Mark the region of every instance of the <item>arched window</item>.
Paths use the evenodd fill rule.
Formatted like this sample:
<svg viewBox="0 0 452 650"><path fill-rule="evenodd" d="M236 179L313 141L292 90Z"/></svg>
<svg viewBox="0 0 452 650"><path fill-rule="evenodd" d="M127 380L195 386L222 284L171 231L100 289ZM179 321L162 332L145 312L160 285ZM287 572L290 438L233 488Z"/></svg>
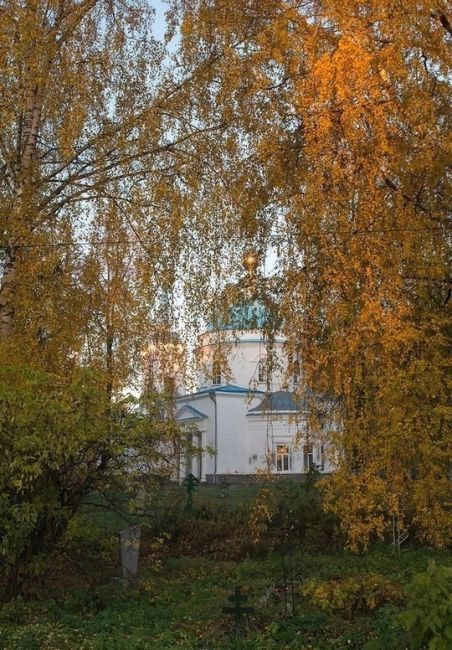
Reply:
<svg viewBox="0 0 452 650"><path fill-rule="evenodd" d="M163 385L164 393L169 397L174 397L174 396L176 392L176 382L174 377L166 375L163 379Z"/></svg>
<svg viewBox="0 0 452 650"><path fill-rule="evenodd" d="M212 369L212 384L215 385L221 385L222 381L221 372L221 365L219 361L214 361Z"/></svg>
<svg viewBox="0 0 452 650"><path fill-rule="evenodd" d="M293 381L294 387L298 385L300 381L300 364L298 356L297 357L294 362L293 367Z"/></svg>
<svg viewBox="0 0 452 650"><path fill-rule="evenodd" d="M318 463L320 471L324 472L325 466L325 452L324 445L320 443L318 453L319 458L319 462Z"/></svg>
<svg viewBox="0 0 452 650"><path fill-rule="evenodd" d="M258 383L262 383L266 382L267 376L266 360L264 359L260 359L258 365Z"/></svg>
<svg viewBox="0 0 452 650"><path fill-rule="evenodd" d="M303 459L304 471L307 472L310 468L314 466L313 447L312 443L307 442L304 446L303 449Z"/></svg>

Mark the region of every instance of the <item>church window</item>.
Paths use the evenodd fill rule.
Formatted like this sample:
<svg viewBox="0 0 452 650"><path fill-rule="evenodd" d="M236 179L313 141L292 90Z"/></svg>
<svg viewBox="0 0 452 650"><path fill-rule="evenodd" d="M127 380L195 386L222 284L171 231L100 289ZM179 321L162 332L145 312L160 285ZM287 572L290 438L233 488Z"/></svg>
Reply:
<svg viewBox="0 0 452 650"><path fill-rule="evenodd" d="M289 445L285 444L276 444L276 470L279 472L289 471L291 469L290 464L291 466L290 459L290 452Z"/></svg>
<svg viewBox="0 0 452 650"><path fill-rule="evenodd" d="M291 382L294 387L298 386L300 383L301 367L300 362L300 358L298 353L288 352L288 356L287 377Z"/></svg>
<svg viewBox="0 0 452 650"><path fill-rule="evenodd" d="M175 395L176 390L176 386L175 377L165 376L163 380L163 385L164 391L167 396L172 397Z"/></svg>
<svg viewBox="0 0 452 650"><path fill-rule="evenodd" d="M313 445L310 443L308 443L304 445L303 450L303 458L304 470L307 471L312 467L314 466L313 451Z"/></svg>
<svg viewBox="0 0 452 650"><path fill-rule="evenodd" d="M222 378L221 377L221 367L220 363L216 361L213 365L212 374L212 384L215 385L221 385Z"/></svg>
<svg viewBox="0 0 452 650"><path fill-rule="evenodd" d="M319 446L319 465L320 471L324 471L325 462L324 453L324 446L323 444Z"/></svg>
<svg viewBox="0 0 452 650"><path fill-rule="evenodd" d="M266 363L264 359L259 360L258 369L258 382L263 384L266 380Z"/></svg>
<svg viewBox="0 0 452 650"><path fill-rule="evenodd" d="M294 363L293 368L293 382L294 386L298 386L300 379L300 365L298 357L297 358Z"/></svg>

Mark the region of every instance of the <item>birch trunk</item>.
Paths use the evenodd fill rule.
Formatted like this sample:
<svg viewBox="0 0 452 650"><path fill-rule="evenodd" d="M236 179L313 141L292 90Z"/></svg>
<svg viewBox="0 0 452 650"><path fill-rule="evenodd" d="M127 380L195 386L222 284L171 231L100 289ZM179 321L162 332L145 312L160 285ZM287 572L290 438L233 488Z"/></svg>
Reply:
<svg viewBox="0 0 452 650"><path fill-rule="evenodd" d="M3 265L3 271L0 288L0 340L4 341L12 335L14 327L14 289L16 274L16 248L13 246L8 246L6 250Z"/></svg>
<svg viewBox="0 0 452 650"><path fill-rule="evenodd" d="M20 123L18 130L17 156L14 167L15 171L13 181L13 202L14 208L11 212L11 231L19 233L19 237L10 239L5 251L0 282L0 341L4 341L12 336L14 332L15 300L15 286L17 279L18 247L18 240L26 238L27 233L31 231L31 215L26 214L24 196L28 194L32 183L33 171L33 164L36 159L38 135L41 121L43 97L43 86L36 85L30 90L24 113L19 119Z"/></svg>

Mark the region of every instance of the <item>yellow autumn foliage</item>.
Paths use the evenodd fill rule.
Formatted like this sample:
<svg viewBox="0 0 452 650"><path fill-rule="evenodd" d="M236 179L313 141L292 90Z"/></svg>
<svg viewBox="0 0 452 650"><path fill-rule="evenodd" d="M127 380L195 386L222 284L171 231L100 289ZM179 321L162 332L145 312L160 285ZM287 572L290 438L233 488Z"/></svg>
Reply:
<svg viewBox="0 0 452 650"><path fill-rule="evenodd" d="M216 85L212 99L221 108L238 143L234 169L242 184L245 178L251 192L243 195L233 183L228 187L232 210L248 216L251 195L253 217L242 217L241 233L258 251L270 246L276 254L281 312L290 350L303 359L305 384L317 394L329 396L329 420L332 424L330 453L337 469L325 482L327 506L340 516L349 546L356 550L389 533L393 516L425 542L442 547L450 541L451 527L449 490L450 444L447 368L450 296L450 218L451 18L448 3L383 0L313 0L301 4L291 0L238 1L195 0L179 10L182 22L188 14L190 25L183 31L182 52L186 66L192 66L204 48L216 53Z"/></svg>

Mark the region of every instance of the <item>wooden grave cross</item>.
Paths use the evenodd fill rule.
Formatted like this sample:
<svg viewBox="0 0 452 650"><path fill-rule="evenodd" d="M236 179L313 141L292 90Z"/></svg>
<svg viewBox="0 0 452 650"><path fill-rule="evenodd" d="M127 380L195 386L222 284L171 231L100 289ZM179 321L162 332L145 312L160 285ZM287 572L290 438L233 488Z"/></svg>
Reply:
<svg viewBox="0 0 452 650"><path fill-rule="evenodd" d="M232 614L234 615L234 626L237 633L240 629L241 621L243 616L250 614L254 612L254 608L249 606L243 606L242 603L246 603L249 597L241 593L241 587L236 585L235 589L234 594L228 597L228 600L234 604L234 606L223 607L222 610L223 613Z"/></svg>
<svg viewBox="0 0 452 650"><path fill-rule="evenodd" d="M284 592L285 611L286 615L295 615L295 600L294 577L293 565L292 546L291 534L293 527L285 526L283 530L285 538L285 543L282 547L283 588ZM288 596L290 592L291 602L289 607Z"/></svg>

